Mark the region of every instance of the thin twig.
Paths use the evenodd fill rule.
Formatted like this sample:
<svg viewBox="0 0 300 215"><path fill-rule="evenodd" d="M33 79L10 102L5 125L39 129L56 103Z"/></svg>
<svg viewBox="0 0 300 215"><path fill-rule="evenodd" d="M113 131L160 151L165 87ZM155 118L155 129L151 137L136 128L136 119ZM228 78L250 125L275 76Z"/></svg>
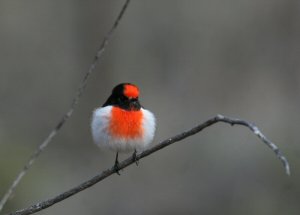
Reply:
<svg viewBox="0 0 300 215"><path fill-rule="evenodd" d="M12 184L4 195L0 202L0 212L14 191L21 180L39 156L45 149L63 126L72 115L76 106L78 103L86 87L89 76L91 75L99 61L104 52L107 45L113 33L117 27L125 12L130 0L126 0L113 25L104 38L100 46L97 51L93 61L90 65L89 69L80 83L79 87L74 98L73 99L69 110L64 114L62 118L54 128L49 134L45 140L39 145L37 149L30 157L26 164L16 177Z"/></svg>
<svg viewBox="0 0 300 215"><path fill-rule="evenodd" d="M257 135L259 139L269 147L276 155L280 159L284 166L287 175L290 175L290 169L289 164L287 160L281 153L276 145L266 138L262 132L253 124L243 120L227 117L220 115L216 115L218 116L212 118L189 130L167 139L163 141L151 148L137 155L135 160L133 156L128 158L119 164L119 170L114 167L108 169L88 180L69 190L58 195L53 198L40 202L29 207L9 214L7 215L26 215L35 213L49 207L74 195L79 192L84 190L90 187L106 178L124 168L136 162L137 159L141 159L161 149L174 143L182 140L197 133L210 126L219 122L223 122L232 125L240 125L248 127L253 133Z"/></svg>

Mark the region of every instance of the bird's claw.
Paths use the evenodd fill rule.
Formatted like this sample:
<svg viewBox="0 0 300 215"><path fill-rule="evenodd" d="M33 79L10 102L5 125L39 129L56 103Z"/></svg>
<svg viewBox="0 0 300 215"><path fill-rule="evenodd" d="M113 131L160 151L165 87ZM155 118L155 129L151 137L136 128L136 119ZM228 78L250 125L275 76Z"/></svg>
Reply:
<svg viewBox="0 0 300 215"><path fill-rule="evenodd" d="M119 163L117 160L114 165L114 169L117 174L120 175L119 170L120 170Z"/></svg>
<svg viewBox="0 0 300 215"><path fill-rule="evenodd" d="M132 156L133 161L135 162L138 167L139 164L139 159L137 157L137 151L135 150Z"/></svg>
<svg viewBox="0 0 300 215"><path fill-rule="evenodd" d="M119 175L121 174L119 172L120 168L118 158L118 153L117 151L116 155L114 167L115 172Z"/></svg>

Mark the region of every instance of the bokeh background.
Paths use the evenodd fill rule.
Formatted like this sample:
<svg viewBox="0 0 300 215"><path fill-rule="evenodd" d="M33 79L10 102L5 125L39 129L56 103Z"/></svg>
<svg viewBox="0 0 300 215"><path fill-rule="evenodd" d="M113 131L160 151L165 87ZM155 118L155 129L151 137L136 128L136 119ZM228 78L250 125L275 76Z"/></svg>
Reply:
<svg viewBox="0 0 300 215"><path fill-rule="evenodd" d="M121 172L121 176L115 175L69 199L39 213L44 215L57 214L87 215L92 214L211 214L250 215L281 214L298 215L300 211L300 145L300 99L299 95L300 79L300 2L296 0L190 0L186 1L166 0L132 1L119 27L115 33L100 63L91 77L86 90L73 116L27 174L17 189L13 198L6 206L4 212L16 210L58 194L92 177L113 164L115 154L99 150L92 142L89 125L93 109L103 104L113 87L120 82L131 82L140 86L142 104L156 114L158 126L154 144L164 139L188 129L218 113L255 122L262 131L279 146L291 163L292 177L287 177L280 162L270 150L258 140L256 136L244 127L217 124L192 137L158 152L140 161L139 167L132 166ZM32 153L68 109L78 86L89 66L102 39L120 10L124 0L90 0L86 1L72 0L59 1L33 0L20 1L2 0L0 4L0 190L1 197L14 178ZM124 160L129 155L121 155Z"/></svg>

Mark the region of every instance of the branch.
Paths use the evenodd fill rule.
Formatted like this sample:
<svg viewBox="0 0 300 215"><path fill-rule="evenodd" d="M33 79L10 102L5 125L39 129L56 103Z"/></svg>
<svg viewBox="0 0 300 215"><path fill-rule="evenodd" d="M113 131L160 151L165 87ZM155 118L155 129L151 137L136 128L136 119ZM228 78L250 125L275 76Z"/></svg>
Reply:
<svg viewBox="0 0 300 215"><path fill-rule="evenodd" d="M72 115L76 106L78 103L87 85L88 79L94 70L96 66L100 60L111 37L117 27L123 16L130 1L131 0L126 0L120 12L113 25L104 38L100 46L97 51L93 61L90 66L84 77L80 83L79 87L77 90L75 97L74 97L69 110L65 113L61 119L47 137L38 147L35 152L31 155L29 159L23 168L19 173L3 197L0 202L0 212L14 191L21 180L39 156L45 149L67 121Z"/></svg>
<svg viewBox="0 0 300 215"><path fill-rule="evenodd" d="M281 153L276 145L266 138L262 132L253 124L243 120L227 117L220 115L216 115L218 116L212 118L189 130L167 139L163 141L149 149L141 153L136 155L136 159L141 159L176 142L180 141L199 132L208 127L219 122L223 122L232 125L241 125L247 127L262 140L262 142L268 146L273 151L283 164L287 175L290 175L290 169L289 164L287 160ZM90 187L108 177L115 173L119 170L123 169L134 163L135 163L135 159L131 156L119 164L119 169L117 170L113 167L104 171L90 179L67 191L60 194L55 197L38 203L31 206L27 208L16 211L7 215L26 215L35 213L51 206L72 196Z"/></svg>

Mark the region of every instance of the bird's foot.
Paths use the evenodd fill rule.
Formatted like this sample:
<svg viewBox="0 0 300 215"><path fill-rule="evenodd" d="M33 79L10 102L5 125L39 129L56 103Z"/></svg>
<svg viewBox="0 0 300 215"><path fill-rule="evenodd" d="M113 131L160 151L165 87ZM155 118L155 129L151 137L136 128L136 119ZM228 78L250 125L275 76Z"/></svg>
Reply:
<svg viewBox="0 0 300 215"><path fill-rule="evenodd" d="M138 167L139 164L139 159L137 157L137 151L135 150L132 156L133 161L135 162Z"/></svg>
<svg viewBox="0 0 300 215"><path fill-rule="evenodd" d="M119 175L120 175L119 169L120 171L119 162L117 161L115 161L114 168L115 172Z"/></svg>
<svg viewBox="0 0 300 215"><path fill-rule="evenodd" d="M120 170L118 158L118 153L117 151L116 155L114 167L115 172L119 175L120 175L119 170Z"/></svg>

